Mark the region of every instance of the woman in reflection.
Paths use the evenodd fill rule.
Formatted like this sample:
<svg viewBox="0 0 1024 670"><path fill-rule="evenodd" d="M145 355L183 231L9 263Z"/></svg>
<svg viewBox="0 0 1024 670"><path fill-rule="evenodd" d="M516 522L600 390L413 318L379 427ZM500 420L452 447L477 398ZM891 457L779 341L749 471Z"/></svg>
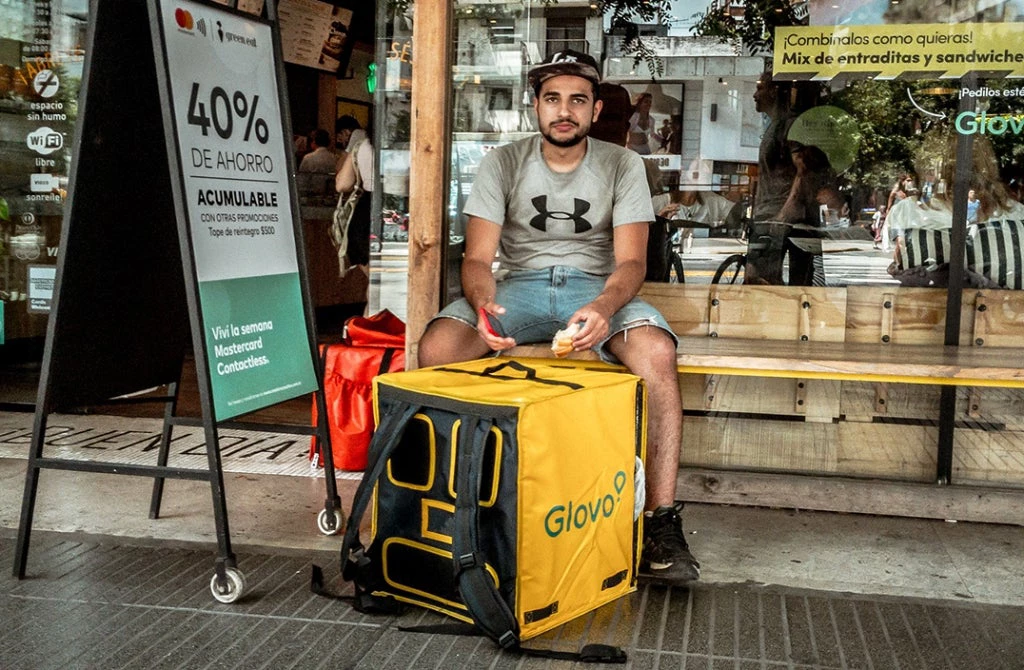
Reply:
<svg viewBox="0 0 1024 670"><path fill-rule="evenodd" d="M890 192L889 198L887 204L887 208L890 212L894 205L909 197L918 195L918 191L915 185L913 174L903 174L897 181Z"/></svg>
<svg viewBox="0 0 1024 670"><path fill-rule="evenodd" d="M651 155L650 139L654 131L654 121L650 114L653 101L652 93L646 92L640 94L637 99L634 112L629 120L629 135L627 147L642 155Z"/></svg>
<svg viewBox="0 0 1024 670"><path fill-rule="evenodd" d="M347 257L350 265L349 270L357 268L368 278L369 274L371 209L372 193L375 187L374 152L368 133L372 133L372 119L365 132L359 129L353 131L348 143L348 150L336 175L336 189L338 193L349 193L358 185L363 191L349 224Z"/></svg>

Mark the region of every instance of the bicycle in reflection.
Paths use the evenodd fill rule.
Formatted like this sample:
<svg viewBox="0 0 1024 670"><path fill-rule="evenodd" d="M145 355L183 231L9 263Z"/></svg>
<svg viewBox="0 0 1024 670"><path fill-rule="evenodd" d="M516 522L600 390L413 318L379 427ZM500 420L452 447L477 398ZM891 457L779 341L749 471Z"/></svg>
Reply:
<svg viewBox="0 0 1024 670"><path fill-rule="evenodd" d="M747 248L746 252L730 254L719 263L711 279L711 284L737 284L815 286L825 285L822 245L824 239L869 240L868 233L860 227L819 227L805 224L774 221L753 221L743 218L733 227L725 228L727 238L746 240ZM655 276L648 275L648 280L672 283L686 283L683 259L689 229L721 229L725 226L678 219L661 221L668 232L664 240L656 240L654 244L663 246L663 261L653 260Z"/></svg>
<svg viewBox="0 0 1024 670"><path fill-rule="evenodd" d="M747 252L732 254L720 263L713 276L711 284L804 285L824 285L824 277L821 259L821 229L810 225L775 221L744 221L744 236L747 241Z"/></svg>

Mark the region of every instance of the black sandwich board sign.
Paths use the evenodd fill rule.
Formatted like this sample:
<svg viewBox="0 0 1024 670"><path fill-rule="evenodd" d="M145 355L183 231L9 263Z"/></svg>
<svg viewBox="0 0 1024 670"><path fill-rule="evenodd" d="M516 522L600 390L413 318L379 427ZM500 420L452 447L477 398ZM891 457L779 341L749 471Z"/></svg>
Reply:
<svg viewBox="0 0 1024 670"><path fill-rule="evenodd" d="M237 599L245 585L231 552L216 429L231 418L315 391L320 417L327 416L320 385L316 341L293 176L295 172L274 3L267 3L267 19L197 0L90 0L91 14L73 161L50 320L48 327L16 555L15 576L23 578L40 468L53 468L154 476L153 517L157 516L163 477L210 479L220 552L211 586L215 597L226 602ZM42 458L46 417L53 409L98 402L167 383L175 393L184 358L190 348L194 352L210 470L167 468L168 424L156 466L130 466ZM321 435L328 488L326 533L340 523L340 506L334 485L329 433L324 426L303 429ZM168 398L167 422L172 422L174 398ZM293 427L278 426L281 432L304 432Z"/></svg>

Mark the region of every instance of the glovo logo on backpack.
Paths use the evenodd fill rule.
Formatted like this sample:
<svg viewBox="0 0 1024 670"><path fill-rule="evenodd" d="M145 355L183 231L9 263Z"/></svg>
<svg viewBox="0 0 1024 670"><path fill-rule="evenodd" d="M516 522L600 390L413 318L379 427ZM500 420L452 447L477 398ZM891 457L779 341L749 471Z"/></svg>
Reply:
<svg viewBox="0 0 1024 670"><path fill-rule="evenodd" d="M544 528L548 536L556 538L575 529L582 530L590 524L596 524L602 519L612 517L621 503L621 494L625 487L628 480L625 471L619 471L614 475L612 485L614 489L614 494L610 491L604 495L598 494L593 500L570 500L563 504L557 504L551 507L544 518Z"/></svg>

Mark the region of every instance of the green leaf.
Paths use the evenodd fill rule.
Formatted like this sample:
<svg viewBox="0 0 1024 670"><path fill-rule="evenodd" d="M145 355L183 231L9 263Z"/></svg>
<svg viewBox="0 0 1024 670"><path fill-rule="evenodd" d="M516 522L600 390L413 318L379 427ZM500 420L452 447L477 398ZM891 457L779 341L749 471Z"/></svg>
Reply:
<svg viewBox="0 0 1024 670"><path fill-rule="evenodd" d="M0 197L0 219L5 221L9 220L9 207L7 201L2 197Z"/></svg>

